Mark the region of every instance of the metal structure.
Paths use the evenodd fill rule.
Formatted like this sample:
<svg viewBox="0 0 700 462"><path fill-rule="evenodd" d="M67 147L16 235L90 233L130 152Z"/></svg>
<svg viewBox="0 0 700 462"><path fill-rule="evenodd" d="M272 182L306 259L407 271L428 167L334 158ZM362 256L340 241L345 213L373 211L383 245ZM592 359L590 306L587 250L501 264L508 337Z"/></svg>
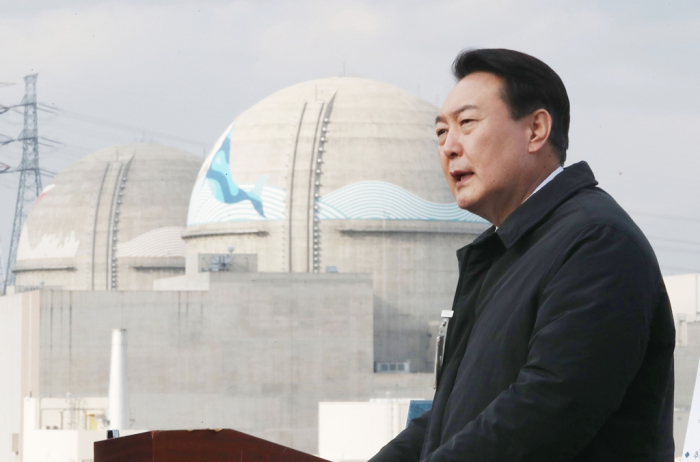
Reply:
<svg viewBox="0 0 700 462"><path fill-rule="evenodd" d="M2 265L2 252L1 241L0 244L0 283L2 283L4 288L5 279L3 270ZM1 164L0 166L1 168Z"/></svg>
<svg viewBox="0 0 700 462"><path fill-rule="evenodd" d="M23 142L23 154L19 169L20 175L13 226L7 265L6 277L3 289L3 294L8 285L14 285L15 279L14 269L19 241L23 225L32 202L38 198L42 189L41 173L39 166L37 110L36 87L37 73L25 77L25 95L20 105L24 107L24 128L17 140Z"/></svg>

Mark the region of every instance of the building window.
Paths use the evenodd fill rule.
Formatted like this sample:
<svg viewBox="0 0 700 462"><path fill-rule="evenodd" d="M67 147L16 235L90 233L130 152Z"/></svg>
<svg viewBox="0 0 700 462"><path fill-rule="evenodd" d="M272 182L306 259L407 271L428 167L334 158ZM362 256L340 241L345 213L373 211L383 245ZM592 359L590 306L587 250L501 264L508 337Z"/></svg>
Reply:
<svg viewBox="0 0 700 462"><path fill-rule="evenodd" d="M375 362L374 372L378 373L406 373L410 372L410 361L404 361L402 362Z"/></svg>

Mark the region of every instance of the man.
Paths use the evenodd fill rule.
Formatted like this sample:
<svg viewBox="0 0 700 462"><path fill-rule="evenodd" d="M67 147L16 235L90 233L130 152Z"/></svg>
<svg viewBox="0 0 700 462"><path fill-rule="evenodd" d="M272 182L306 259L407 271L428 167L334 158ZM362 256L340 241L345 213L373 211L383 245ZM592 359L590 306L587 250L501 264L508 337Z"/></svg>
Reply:
<svg viewBox="0 0 700 462"><path fill-rule="evenodd" d="M612 198L600 189L585 161L562 170L568 145L569 99L561 79L548 65L526 54L504 49L484 49L461 52L452 67L458 82L448 96L436 121L439 157L446 178L459 206L487 219L495 225L457 253L461 272L446 335L446 343L432 408L382 449L371 461L673 461L673 357L675 334L669 301L653 251L640 230Z"/></svg>

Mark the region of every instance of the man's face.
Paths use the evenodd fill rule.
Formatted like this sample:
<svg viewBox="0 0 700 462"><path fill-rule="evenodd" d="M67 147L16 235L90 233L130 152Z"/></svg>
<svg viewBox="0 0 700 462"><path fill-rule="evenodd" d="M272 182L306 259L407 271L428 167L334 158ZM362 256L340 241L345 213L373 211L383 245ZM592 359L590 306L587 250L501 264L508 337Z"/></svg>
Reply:
<svg viewBox="0 0 700 462"><path fill-rule="evenodd" d="M436 131L439 141L438 151L442 168L448 184L459 206L492 221L499 216L499 210L512 202L513 191L517 191L521 176L520 172L528 152L528 141L530 134L527 117L517 121L511 119L508 108L501 96L502 80L493 74L482 72L470 74L457 83L446 99L436 120Z"/></svg>

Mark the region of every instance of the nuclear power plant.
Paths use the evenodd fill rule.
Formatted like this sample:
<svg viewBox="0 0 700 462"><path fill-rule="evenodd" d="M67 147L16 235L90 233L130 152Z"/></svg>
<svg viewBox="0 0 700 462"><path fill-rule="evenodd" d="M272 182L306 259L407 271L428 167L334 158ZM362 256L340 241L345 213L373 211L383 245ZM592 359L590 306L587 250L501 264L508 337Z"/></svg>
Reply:
<svg viewBox="0 0 700 462"><path fill-rule="evenodd" d="M225 129L204 162L193 154L157 144L132 144L109 147L87 156L58 174L30 210L20 238L15 269L15 285L0 301L0 376L0 401L8 416L0 425L0 461L18 460L28 427L41 431L67 424L50 416L56 399L101 403L109 393L111 332L124 329L130 429L232 428L310 453L319 453L319 403L394 398L432 399L434 342L441 311L451 306L458 275L456 250L468 244L491 224L456 206L439 166L434 125L438 108L401 89L379 82L347 76L308 81L276 92L242 113ZM100 411L75 404L72 411L86 417L70 427L77 431L93 429ZM685 370L700 356L694 335L686 334L680 349ZM695 333L700 302L684 304L683 329ZM689 403L687 383L676 394ZM683 407L677 419L688 419Z"/></svg>

